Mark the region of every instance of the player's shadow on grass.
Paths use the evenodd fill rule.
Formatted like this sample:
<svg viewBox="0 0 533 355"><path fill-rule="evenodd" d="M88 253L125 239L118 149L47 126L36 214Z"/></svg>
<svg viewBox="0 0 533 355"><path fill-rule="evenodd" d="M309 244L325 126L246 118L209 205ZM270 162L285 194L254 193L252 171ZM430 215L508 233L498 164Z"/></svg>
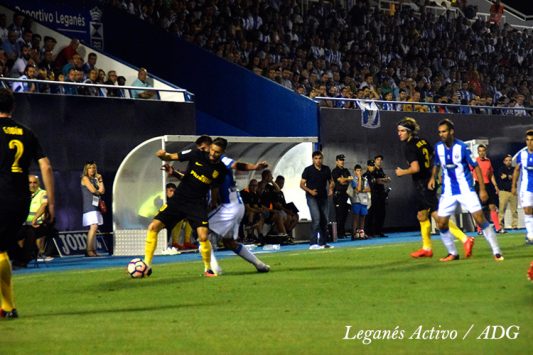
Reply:
<svg viewBox="0 0 533 355"><path fill-rule="evenodd" d="M164 310L173 310L188 309L191 307L213 307L213 302L207 302L203 303L196 303L164 305L152 306L138 306L123 308L119 308L115 307L111 308L101 308L97 310L91 309L92 310L82 309L67 311L57 311L44 313L24 314L24 319L40 318L43 317L49 318L54 317L73 316L92 315L107 314L130 313L134 313L146 311L146 312Z"/></svg>
<svg viewBox="0 0 533 355"><path fill-rule="evenodd" d="M153 288L154 286L165 285L181 284L195 282L204 282L206 281L204 276L200 274L195 274L193 272L190 274L173 276L165 275L164 276L158 275L154 275L140 279L133 279L126 274L122 277L108 281L99 283L95 285L94 289L113 291L117 289L131 288L135 289L144 287Z"/></svg>

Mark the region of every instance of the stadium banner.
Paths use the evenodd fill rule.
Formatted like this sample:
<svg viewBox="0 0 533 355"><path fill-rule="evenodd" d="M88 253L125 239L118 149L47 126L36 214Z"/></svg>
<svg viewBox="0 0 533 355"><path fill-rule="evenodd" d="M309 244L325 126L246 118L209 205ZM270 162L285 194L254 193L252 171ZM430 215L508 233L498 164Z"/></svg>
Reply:
<svg viewBox="0 0 533 355"><path fill-rule="evenodd" d="M61 257L85 255L87 244L87 231L68 231L66 232L59 232L53 239L55 245L59 254ZM109 251L102 232L96 235L96 252L101 255L108 255Z"/></svg>
<svg viewBox="0 0 533 355"><path fill-rule="evenodd" d="M103 27L102 20L103 11L98 6L91 2L76 2L74 8L64 1L51 1L41 2L22 0L3 0L2 5L14 11L29 16L39 23L56 31L70 38L78 38L81 42L99 50L103 50Z"/></svg>

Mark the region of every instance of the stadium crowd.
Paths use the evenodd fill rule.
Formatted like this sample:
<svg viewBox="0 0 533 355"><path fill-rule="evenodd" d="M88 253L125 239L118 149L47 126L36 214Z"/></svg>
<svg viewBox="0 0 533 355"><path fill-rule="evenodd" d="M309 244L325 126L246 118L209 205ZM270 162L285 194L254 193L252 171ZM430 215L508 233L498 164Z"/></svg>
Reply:
<svg viewBox="0 0 533 355"><path fill-rule="evenodd" d="M0 87L9 87L15 92L29 92L95 96L128 97L128 91L121 89L109 89L86 86L63 85L60 83L70 83L102 84L118 86L124 86L127 80L122 76L118 76L116 70L105 71L97 66L97 54L93 52L89 53L85 62L78 50L80 43L78 39L73 38L68 45L58 51L55 48L57 43L56 39L50 36L43 36L32 31L32 19L20 13L14 13L11 24L8 25L6 14L0 13L0 77L56 81L59 84L39 83L34 83L26 81L0 81ZM141 86L134 83L133 86Z"/></svg>
<svg viewBox="0 0 533 355"><path fill-rule="evenodd" d="M469 20L456 11L448 11L439 16L423 5L417 12L409 5L381 12L371 0L359 0L348 10L341 7L341 1L334 4L324 1L308 2L305 10L302 2L293 0L201 0L197 1L109 0L111 4L200 46L234 63L245 67L299 93L310 97L325 96L342 98L391 100L430 103L421 105L383 104L385 110L452 112L467 114L482 113L528 115L523 108L532 106L532 83L533 42L530 30L520 31L508 25L485 21L480 18ZM323 100L321 105L351 108L354 103L347 100ZM459 106L445 108L429 105L433 103L451 103ZM513 110L490 109L497 106L517 108ZM473 108L467 106L489 106L489 108Z"/></svg>

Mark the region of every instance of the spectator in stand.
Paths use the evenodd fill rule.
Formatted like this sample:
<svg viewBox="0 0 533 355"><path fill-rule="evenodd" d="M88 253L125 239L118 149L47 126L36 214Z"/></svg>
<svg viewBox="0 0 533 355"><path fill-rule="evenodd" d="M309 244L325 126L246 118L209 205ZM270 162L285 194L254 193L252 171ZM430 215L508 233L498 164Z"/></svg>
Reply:
<svg viewBox="0 0 533 355"><path fill-rule="evenodd" d="M11 71L11 77L15 78L19 77L25 73L26 68L28 64L36 64L34 63L30 63L30 47L27 45L23 45L20 50L20 57L16 59L16 60L13 65Z"/></svg>
<svg viewBox="0 0 533 355"><path fill-rule="evenodd" d="M63 69L64 66L72 59L75 54L78 54L77 50L80 44L79 40L76 38L72 38L69 44L60 51L57 55L55 61L55 65L56 69Z"/></svg>
<svg viewBox="0 0 533 355"><path fill-rule="evenodd" d="M79 88L79 93L83 95L90 96L104 96L100 88L89 86L84 86ZM96 84L97 76L97 69L91 69L88 73L88 78L83 82L86 84Z"/></svg>
<svg viewBox="0 0 533 355"><path fill-rule="evenodd" d="M46 68L39 67L38 69L37 67L37 75L36 79L41 80L50 80L49 75L46 69ZM51 93L51 88L50 84L44 83L36 83L37 89L36 93L37 92L42 93ZM51 80L54 80L53 77ZM52 74L53 76L53 71Z"/></svg>
<svg viewBox="0 0 533 355"><path fill-rule="evenodd" d="M83 73L83 65L84 65L82 57L79 54L75 53L72 57L68 62L68 63L63 66L62 70L63 74L68 75L69 69L73 68L82 73Z"/></svg>
<svg viewBox="0 0 533 355"><path fill-rule="evenodd" d="M78 72L75 68L71 68L68 73L68 76L64 81L68 83L74 83L78 82ZM69 95L78 95L79 93L78 86L74 85L65 85L64 88L64 94ZM60 73L60 75L65 75L62 73ZM59 74L58 79L60 82L59 78Z"/></svg>
<svg viewBox="0 0 533 355"><path fill-rule="evenodd" d="M97 82L97 83L101 84L105 84L104 83L106 79L106 74L104 70L102 69L98 69Z"/></svg>
<svg viewBox="0 0 533 355"><path fill-rule="evenodd" d="M58 84L53 84L51 87L51 93L58 94L62 95L66 93L65 86L66 85ZM56 81L59 82L63 82L65 81L65 77L63 73L58 73L57 76Z"/></svg>
<svg viewBox="0 0 533 355"><path fill-rule="evenodd" d="M115 70L110 70L107 75L107 79L104 83L104 84L109 85L118 86L117 79L117 75ZM120 97L119 93L119 89L106 88L106 96L109 97Z"/></svg>
<svg viewBox="0 0 533 355"><path fill-rule="evenodd" d="M491 5L489 12L490 12L489 23L499 26L504 13L504 6L501 2L500 0L496 0L496 2Z"/></svg>
<svg viewBox="0 0 533 355"><path fill-rule="evenodd" d="M17 45L21 48L26 45L27 46L30 48L32 48L32 42L33 32L28 28L29 29L24 29L22 36L17 39Z"/></svg>
<svg viewBox="0 0 533 355"><path fill-rule="evenodd" d="M521 94L518 94L514 96L514 98L516 102L512 107L516 108L514 110L514 115L517 116L526 116L527 114L526 109L525 111L524 106L525 96Z"/></svg>
<svg viewBox="0 0 533 355"><path fill-rule="evenodd" d="M52 59L53 57L53 52L57 43L56 39L52 37L48 36L44 36L44 42L43 46L40 51L41 57L41 61L42 59L43 61L46 56L46 52L48 52L52 53Z"/></svg>
<svg viewBox="0 0 533 355"><path fill-rule="evenodd" d="M138 71L138 76L136 80L131 84L131 86L147 88L148 87L153 87L147 81L148 73L145 68L140 68ZM155 99L156 95L156 91L152 91L146 90L147 91L135 90L131 90L131 97L135 99Z"/></svg>
<svg viewBox="0 0 533 355"><path fill-rule="evenodd" d="M13 14L12 23L6 28L10 31L14 31L17 35L17 38L21 38L24 31L25 25L24 27L25 17L22 13L18 12L14 12Z"/></svg>
<svg viewBox="0 0 533 355"><path fill-rule="evenodd" d="M39 68L43 68L49 73L54 73L54 60L52 51L48 50L46 50L43 55L42 60L38 63Z"/></svg>
<svg viewBox="0 0 533 355"><path fill-rule="evenodd" d="M88 61L83 64L82 69L84 73L84 74L87 78L89 73L91 69L97 69L96 66L97 58L97 54L93 52L92 52L88 54L87 60Z"/></svg>
<svg viewBox="0 0 533 355"><path fill-rule="evenodd" d="M8 31L9 33L7 26L7 18L6 14L2 13L0 13L0 43L7 41L8 35Z"/></svg>
<svg viewBox="0 0 533 355"><path fill-rule="evenodd" d="M118 97L130 98L129 92L124 89L119 89L118 92ZM123 76L118 76L117 78L117 82L118 86L125 86L126 84L126 78Z"/></svg>
<svg viewBox="0 0 533 355"><path fill-rule="evenodd" d="M27 92L32 93L37 92L37 87L36 83L28 82L13 82L13 92ZM37 71L36 67L32 64L28 64L24 71L24 75L22 75L18 78L29 80L36 79Z"/></svg>

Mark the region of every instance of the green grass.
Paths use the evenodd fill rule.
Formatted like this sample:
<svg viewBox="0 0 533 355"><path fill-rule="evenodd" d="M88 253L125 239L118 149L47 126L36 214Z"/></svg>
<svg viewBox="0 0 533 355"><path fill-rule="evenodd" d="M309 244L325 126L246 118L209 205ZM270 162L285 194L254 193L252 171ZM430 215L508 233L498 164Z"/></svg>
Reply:
<svg viewBox="0 0 533 355"><path fill-rule="evenodd" d="M0 322L1 354L96 354L100 353L143 354L354 354L367 353L394 354L528 354L533 347L533 285L526 278L526 270L533 257L533 247L524 247L524 236L520 234L499 238L506 260L499 264L493 260L486 242L478 237L473 259L441 264L437 258L414 260L407 255L419 245L411 243L360 248L337 248L332 250L284 252L260 256L273 267L269 274L257 274L251 266L237 257L220 260L225 272L223 276L211 279L200 277L201 262L156 265L153 277L141 280L129 279L122 268L84 271L17 275L14 280L20 319ZM364 345L361 340L343 340L348 326L352 326L347 337L355 337L359 330L403 330L403 339L372 340L372 344ZM495 340L476 339L486 326L520 326L518 338ZM455 340L421 340L409 339L419 326L458 332ZM445 253L440 241L435 241L436 257ZM469 336L463 340L464 335L471 325L475 325Z"/></svg>

